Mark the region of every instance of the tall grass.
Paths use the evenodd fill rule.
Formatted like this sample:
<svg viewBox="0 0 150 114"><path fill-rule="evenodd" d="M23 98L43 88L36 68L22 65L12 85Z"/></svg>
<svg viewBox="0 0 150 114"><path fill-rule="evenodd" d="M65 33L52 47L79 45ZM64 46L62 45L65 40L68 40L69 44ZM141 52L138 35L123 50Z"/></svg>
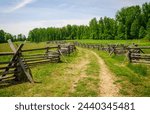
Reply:
<svg viewBox="0 0 150 114"><path fill-rule="evenodd" d="M147 76L148 70L147 66L139 64L131 64L131 63L127 65L130 69L136 73L141 76Z"/></svg>
<svg viewBox="0 0 150 114"><path fill-rule="evenodd" d="M149 65L128 64L125 60L124 64L123 61L122 63L123 57L115 56L110 57L108 53L101 51L96 51L99 56L103 58L105 62L113 73L115 74L117 79L116 83L119 83L121 86L120 93L124 96L150 96L150 90L149 92L150 84L150 74Z"/></svg>

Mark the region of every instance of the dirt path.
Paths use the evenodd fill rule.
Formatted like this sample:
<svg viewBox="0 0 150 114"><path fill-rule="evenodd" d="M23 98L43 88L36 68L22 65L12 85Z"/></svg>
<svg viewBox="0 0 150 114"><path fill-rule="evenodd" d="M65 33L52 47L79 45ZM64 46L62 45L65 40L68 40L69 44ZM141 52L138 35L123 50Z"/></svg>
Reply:
<svg viewBox="0 0 150 114"><path fill-rule="evenodd" d="M72 73L77 75L76 79L74 80L71 88L71 92L74 92L77 85L79 81L80 80L85 77L87 77L85 70L87 69L87 66L90 62L89 58L89 54L87 52L82 58L81 60L80 60L76 63L71 66L73 70L74 68L75 70L76 71L72 70L71 71Z"/></svg>
<svg viewBox="0 0 150 114"><path fill-rule="evenodd" d="M75 63L70 66L69 67L70 70L66 71L69 73L69 72L73 75L75 76L72 82L72 87L71 85L70 92L74 93L73 92L75 91L76 87L80 80L81 80L86 77L87 77L86 71L87 69L88 64L92 61L91 57L94 57L99 65L100 66L99 73L100 84L99 85L99 96L106 97L111 96L111 97L115 96L119 96L119 89L114 83L115 77L111 71L110 71L102 58L97 55L94 51L88 50L81 50L85 52L82 56L82 58L81 58Z"/></svg>
<svg viewBox="0 0 150 114"><path fill-rule="evenodd" d="M114 80L115 76L113 74L108 68L103 59L98 56L95 52L91 51L92 54L96 56L97 59L99 64L100 64L100 75L99 73L100 79L100 96L105 97L111 96L111 97L115 96L119 96L119 88L114 84Z"/></svg>

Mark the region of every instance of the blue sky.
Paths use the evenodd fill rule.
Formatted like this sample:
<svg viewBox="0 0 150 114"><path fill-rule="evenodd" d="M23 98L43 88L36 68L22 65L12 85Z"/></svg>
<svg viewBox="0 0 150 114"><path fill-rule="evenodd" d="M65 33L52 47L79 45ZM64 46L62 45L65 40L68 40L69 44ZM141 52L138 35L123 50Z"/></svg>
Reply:
<svg viewBox="0 0 150 114"><path fill-rule="evenodd" d="M90 19L94 18L94 17L98 18L106 16L114 18L117 11L123 7L135 5L140 5L146 2L150 2L150 0L0 0L0 29L2 29L14 35L17 34L22 33L26 35L28 34L29 30L31 30L36 27L47 27L51 26L60 27L64 26L68 24L75 24L80 25L82 24L87 25Z"/></svg>

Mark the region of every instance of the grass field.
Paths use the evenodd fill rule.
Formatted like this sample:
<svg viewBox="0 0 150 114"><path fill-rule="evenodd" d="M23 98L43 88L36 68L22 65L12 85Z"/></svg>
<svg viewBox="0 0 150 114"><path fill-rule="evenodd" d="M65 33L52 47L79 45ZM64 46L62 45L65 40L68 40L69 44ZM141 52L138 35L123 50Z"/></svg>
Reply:
<svg viewBox="0 0 150 114"><path fill-rule="evenodd" d="M65 58L61 58L63 62L61 63L54 63L38 64L31 67L32 73L35 81L37 81L40 83L30 84L29 82L23 83L14 83L9 85L5 85L0 83L0 97L9 96L101 96L101 89L100 87L101 83L101 79L99 74L101 71L100 69L104 66L100 66L98 62L96 57L90 52L94 51L97 55L103 59L105 63L108 67L115 77L114 84L119 85L119 92L120 96L150 96L150 66L142 64L131 64L124 60L125 56L111 56L107 53L102 51L92 50L77 48L77 52L74 53L69 56L65 56ZM105 41L87 40L79 41L79 42L86 43L103 43L101 44L108 43L133 43L132 41ZM38 48L47 46L46 42L38 43L34 43L26 42L24 49ZM11 51L7 43L5 44L0 44L0 52L7 52ZM134 40L134 43L140 42L140 45L145 46L150 46L150 42L144 41L138 41ZM5 57L1 57L0 60L1 61L9 60L11 58ZM18 42L15 44L19 44ZM67 63L64 62L67 61Z"/></svg>
<svg viewBox="0 0 150 114"><path fill-rule="evenodd" d="M134 64L128 63L126 60L123 64L124 58L125 57L117 56L112 56L110 57L107 53L100 51L96 51L99 55L100 56L105 60L105 62L113 73L116 75L117 79L115 83L119 83L121 86L120 93L124 96L150 96L150 67L149 65L139 64Z"/></svg>
<svg viewBox="0 0 150 114"><path fill-rule="evenodd" d="M150 46L150 41L144 40L75 40L81 43L94 44L125 44L129 45L135 43L135 44L139 44L141 46Z"/></svg>

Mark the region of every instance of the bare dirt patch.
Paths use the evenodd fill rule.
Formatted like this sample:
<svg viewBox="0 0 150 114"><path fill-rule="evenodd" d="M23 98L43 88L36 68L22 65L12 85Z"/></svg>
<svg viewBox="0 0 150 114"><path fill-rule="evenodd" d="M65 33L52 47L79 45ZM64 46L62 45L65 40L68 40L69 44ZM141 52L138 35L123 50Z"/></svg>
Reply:
<svg viewBox="0 0 150 114"><path fill-rule="evenodd" d="M89 60L89 56L87 53L81 58L83 59L81 59L77 62L71 66L69 67L73 70L68 71L72 73L72 74L76 74L76 78L73 82L71 89L71 91L72 93L75 89L79 81L80 80L85 77L87 77L86 73L87 65L91 62Z"/></svg>
<svg viewBox="0 0 150 114"><path fill-rule="evenodd" d="M100 75L99 73L100 79L100 96L105 97L110 97L117 96L115 97L119 96L119 88L118 86L114 84L115 77L113 73L109 70L103 59L96 54L95 52L91 51L92 54L96 56L97 59L99 64L100 64Z"/></svg>

